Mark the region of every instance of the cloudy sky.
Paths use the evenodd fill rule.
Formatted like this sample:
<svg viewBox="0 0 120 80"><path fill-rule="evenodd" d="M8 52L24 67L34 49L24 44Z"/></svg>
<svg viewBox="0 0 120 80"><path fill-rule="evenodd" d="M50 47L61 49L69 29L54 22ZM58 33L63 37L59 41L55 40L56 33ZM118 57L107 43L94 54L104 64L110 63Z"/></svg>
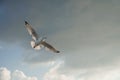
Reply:
<svg viewBox="0 0 120 80"><path fill-rule="evenodd" d="M18 0L1 0L0 3L0 80L120 80L120 22L120 0ZM43 50L37 51L33 50L30 45L31 37L28 33L26 29L25 30L24 20L28 21L34 28L40 36L47 36L47 42L51 44L61 52L61 54L57 54Z"/></svg>

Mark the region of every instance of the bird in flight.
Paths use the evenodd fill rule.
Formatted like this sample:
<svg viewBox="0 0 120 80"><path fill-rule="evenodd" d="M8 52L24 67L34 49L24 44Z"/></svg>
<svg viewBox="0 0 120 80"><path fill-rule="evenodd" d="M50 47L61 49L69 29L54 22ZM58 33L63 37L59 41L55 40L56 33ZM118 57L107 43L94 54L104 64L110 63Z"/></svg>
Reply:
<svg viewBox="0 0 120 80"><path fill-rule="evenodd" d="M26 21L25 22L25 26L28 32L31 36L33 40L31 42L31 47L35 49L36 50L40 50L41 48L45 48L47 50L51 51L55 53L60 53L60 51L59 51L53 47L53 46L46 42L46 37L42 37L42 38L39 42L39 37L35 30L36 29L33 29L31 25Z"/></svg>

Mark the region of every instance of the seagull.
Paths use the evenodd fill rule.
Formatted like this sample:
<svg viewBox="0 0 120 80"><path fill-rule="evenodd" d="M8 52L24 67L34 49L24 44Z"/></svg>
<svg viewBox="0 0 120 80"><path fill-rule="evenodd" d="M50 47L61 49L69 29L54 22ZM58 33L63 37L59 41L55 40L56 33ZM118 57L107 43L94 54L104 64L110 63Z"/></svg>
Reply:
<svg viewBox="0 0 120 80"><path fill-rule="evenodd" d="M32 48L36 50L41 50L39 49L45 48L47 50L51 51L55 53L60 53L60 51L59 51L53 47L53 46L46 42L46 37L42 37L42 38L39 42L38 39L39 39L38 35L34 29L32 27L26 20L25 22L25 26L29 34L31 35L33 40L30 42Z"/></svg>

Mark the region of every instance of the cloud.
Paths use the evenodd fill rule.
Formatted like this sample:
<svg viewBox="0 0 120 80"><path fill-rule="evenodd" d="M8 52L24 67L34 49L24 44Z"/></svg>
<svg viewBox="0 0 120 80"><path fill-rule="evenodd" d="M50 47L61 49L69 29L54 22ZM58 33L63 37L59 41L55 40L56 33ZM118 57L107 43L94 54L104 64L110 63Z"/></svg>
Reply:
<svg viewBox="0 0 120 80"><path fill-rule="evenodd" d="M80 7L80 11L81 11L89 6L92 3L89 0L81 1L80 2L76 0L75 2L71 0L69 1L64 2L66 3L59 5L61 6L56 6L59 7L56 11L56 8L53 12L53 13L56 12L56 13L56 15L55 15L52 15L52 16L53 22L51 22L52 20L50 20L51 24L55 24L51 26L53 26L54 27L50 27L51 25L47 25L46 29L46 31L45 31L48 35L48 40L47 38L48 43L52 44L56 48L61 51L61 54L62 52L64 56L64 53L68 53L66 52L72 50L75 48L80 46L76 46L79 45L76 43L77 42L81 39L76 38L76 35L80 35L78 33L79 28L77 25L77 29L76 26L74 26L75 22L74 21L76 17L74 17L76 13L77 15L78 15L76 11L75 11L73 10L77 8L78 10L78 6L79 2L81 4ZM61 55L50 54L45 54L49 52L45 52L42 51L38 52L29 50L31 51L27 52L24 53L26 53L25 62L32 63L39 62L37 63L45 62L50 60L54 60L61 57ZM75 43L76 44L78 45L75 46L73 46L74 41L76 41ZM40 29L44 34L44 27L42 30ZM48 23L46 21L46 25L47 24L50 22L48 20ZM34 53L39 53L37 54L32 54ZM78 3L77 6L76 5L76 3ZM49 14L46 16L50 15L52 14ZM56 16L57 15L59 15L58 17ZM75 12L74 16L73 14ZM73 26L75 27L73 28L72 26ZM70 33L72 32L73 34ZM38 22L37 24L39 24ZM73 29L75 28L75 30ZM76 29L77 31L75 31ZM27 54L28 52L28 56Z"/></svg>
<svg viewBox="0 0 120 80"><path fill-rule="evenodd" d="M31 63L33 64L38 63L42 63L56 60L57 59L63 59L65 64L66 68L71 67L71 69L76 69L97 67L110 66L108 65L119 64L114 62L120 62L119 56L120 54L119 47L120 43L119 45L120 37L119 39L120 29L119 24L120 18L119 13L120 15L119 6L119 1L117 0L110 0L112 1L106 0L74 0L76 1L70 0L63 1L58 2L54 0L52 1L46 1L40 0L42 1L37 1L35 2L31 1L23 3L22 1L21 1L15 5L13 5L9 3L5 3L5 5L9 4L7 8L3 12L7 10L13 10L13 12L11 11L10 13L14 13L20 16L15 17L15 20L10 20L14 18L10 17L9 19L8 24L4 23L1 24L6 27L1 27L1 31L4 33L0 35L3 42L4 41L11 43L11 41L15 42L21 42L21 48L24 48L25 58L24 56L24 61L27 63ZM25 31L23 19L24 16L29 16L27 17L31 20L29 22L33 25L38 32L39 33L48 34L48 42L49 42L60 50L62 54L60 55L56 54L52 54L44 51L35 51L30 47L29 42L31 38L27 33L27 31ZM25 10L26 12L21 15L18 13L20 12L24 12L23 9L18 12L15 10L19 10L21 4L25 6ZM34 3L35 5L31 4ZM21 17L22 15L22 18L18 18ZM11 15L14 16L13 14Z"/></svg>
<svg viewBox="0 0 120 80"><path fill-rule="evenodd" d="M43 79L46 80L75 80L73 76L71 75L68 76L64 74L60 74L58 71L58 70L61 66L63 63L61 60L60 62L59 62L52 67L44 76Z"/></svg>
<svg viewBox="0 0 120 80"><path fill-rule="evenodd" d="M30 50L25 52L24 57L24 62L30 64L34 64L32 65L37 64L41 64L44 63L42 64L52 62L56 60L57 58L58 60L60 56L61 58L61 54L57 54L47 51L46 52L43 48L43 50L36 51L34 50ZM31 49L32 49L32 48L31 47Z"/></svg>
<svg viewBox="0 0 120 80"><path fill-rule="evenodd" d="M93 68L79 69L80 70L70 69L63 69L62 67L64 66L64 62L59 62L53 66L44 76L44 79L42 80L119 80L120 78L119 73L120 75L120 71L119 66L116 67L115 65L114 67L112 66L107 67Z"/></svg>
<svg viewBox="0 0 120 80"><path fill-rule="evenodd" d="M11 72L6 68L0 68L0 80L10 80L11 78Z"/></svg>
<svg viewBox="0 0 120 80"><path fill-rule="evenodd" d="M82 76L78 77L81 79L79 80L102 80L100 79L105 80L119 80L120 78L119 73L120 75L120 69L119 68L115 69L114 68L112 69L106 69L102 68L104 69L94 69L94 70L89 72L88 70L85 74L82 75L81 73Z"/></svg>
<svg viewBox="0 0 120 80"><path fill-rule="evenodd" d="M120 12L117 12L119 8L114 5L112 5L112 2L107 0L105 0L105 4L103 0L102 1L94 0L85 0L80 1L76 0L75 2L68 3L68 7L69 6L67 9L69 10L67 15L69 15L69 20L68 21L70 25L69 28L68 28L57 33L51 36L53 37L50 37L54 40L58 41L58 44L56 41L56 44L59 48L63 54L64 58L65 64L67 67L76 68L74 69L79 68L77 69L83 68L96 67L109 66L117 62L118 61L120 61L119 56L120 51L119 50L120 40L119 35L120 30L119 23L120 17L118 17ZM83 8L81 10L81 5L78 5L82 3L83 2L87 6L89 7Z"/></svg>
<svg viewBox="0 0 120 80"><path fill-rule="evenodd" d="M73 69L65 69L64 66L65 65L64 61L57 61L59 62L55 62L52 67L48 70L49 71L45 73L43 77L43 80L102 80L100 79L105 80L119 80L120 78L119 73L120 75L120 71L119 66L112 66L106 67L94 68L90 68L82 69L82 68L78 70L77 68L77 70ZM18 70L13 71L15 72L11 72L6 68L0 68L0 80L37 80L37 77L32 76L34 77L26 76L22 71Z"/></svg>
<svg viewBox="0 0 120 80"><path fill-rule="evenodd" d="M25 75L22 71L16 70L14 72L10 72L7 68L0 68L0 80L37 80L37 77L30 77Z"/></svg>
<svg viewBox="0 0 120 80"><path fill-rule="evenodd" d="M119 14L119 8L115 6L119 6L114 4L113 3L112 1L104 0L101 1L97 0L74 0L76 1L68 0L70 1L66 1L62 6L64 7L58 6L56 7L59 7L59 9L55 11L59 16L57 17L53 15L52 16L53 22L50 22L55 26L50 29L49 27L43 28L42 29L47 32L49 33L53 32L54 33L49 35L47 40L50 43L58 49L60 50L61 54L59 55L49 53L43 50L44 51L35 51L29 50L33 48L31 48L27 49L30 51L25 50L25 56L24 61L27 63L31 63L33 64L38 63L42 63L57 60L55 59L60 59L65 61L65 65L66 67L70 67L75 69L78 68L78 69L83 68L108 66L114 64L116 62L116 58L119 62L119 52L120 54L119 47L120 49L119 44L120 39L119 37L120 31L119 23L120 19ZM54 32L56 29L54 30L57 26L57 32ZM36 25L40 24L37 22L34 22L37 23ZM63 13L61 13L62 10ZM50 15L52 14L47 14ZM49 29L51 30L46 30Z"/></svg>
<svg viewBox="0 0 120 80"><path fill-rule="evenodd" d="M12 73L12 78L13 76L12 80L37 80L37 78L35 77L29 77L25 75L22 71L16 70Z"/></svg>
<svg viewBox="0 0 120 80"><path fill-rule="evenodd" d="M118 0L62 0L54 0L50 1L48 0L26 1L22 1L16 2L18 1L11 0L11 2L7 1L6 1L2 3L0 15L2 16L0 23L1 25L0 32L3 34L0 34L1 39L0 42L5 43L6 46L16 45L23 49L24 62L28 63L29 64L37 64L53 62L57 59L63 60L65 64L61 63L57 63L59 64L53 66L44 76L44 80L50 80L48 79L55 80L100 80L98 79L107 80L115 80L120 79L118 75L120 71L116 66L119 65L120 57L120 49L120 34L120 26L119 28L120 22L119 24L120 18L120 12L119 7L120 1ZM31 47L29 41L30 43L31 38L28 34L24 26L24 20L27 19L33 26L40 36L44 34L48 36L47 41L54 46L59 50L60 50L61 54L56 54L44 51L45 50L38 51L34 51ZM15 71L11 73L7 68L5 73L5 69L2 69L0 76L2 76L0 78L6 79L7 80L14 79L20 80L18 79L25 80L23 79L30 80L37 80L37 78L35 77L30 77L25 75L22 71L16 70ZM110 69L103 68L109 66L113 67ZM20 45L16 44L14 43L20 43ZM5 77L5 76L9 76L10 77Z"/></svg>

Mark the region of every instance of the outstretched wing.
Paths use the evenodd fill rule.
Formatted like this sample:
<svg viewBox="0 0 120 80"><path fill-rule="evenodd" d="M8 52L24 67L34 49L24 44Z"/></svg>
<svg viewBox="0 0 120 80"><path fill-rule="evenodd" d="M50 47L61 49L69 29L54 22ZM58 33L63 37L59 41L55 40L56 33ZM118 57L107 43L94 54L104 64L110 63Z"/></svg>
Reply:
<svg viewBox="0 0 120 80"><path fill-rule="evenodd" d="M53 46L48 43L44 41L43 40L40 44L44 46L46 49L47 50L48 50L52 51L56 53L60 53L60 51L56 50Z"/></svg>
<svg viewBox="0 0 120 80"><path fill-rule="evenodd" d="M34 41L38 40L38 36L36 32L26 20L25 22L25 26L31 36L32 36L33 40L36 40Z"/></svg>

